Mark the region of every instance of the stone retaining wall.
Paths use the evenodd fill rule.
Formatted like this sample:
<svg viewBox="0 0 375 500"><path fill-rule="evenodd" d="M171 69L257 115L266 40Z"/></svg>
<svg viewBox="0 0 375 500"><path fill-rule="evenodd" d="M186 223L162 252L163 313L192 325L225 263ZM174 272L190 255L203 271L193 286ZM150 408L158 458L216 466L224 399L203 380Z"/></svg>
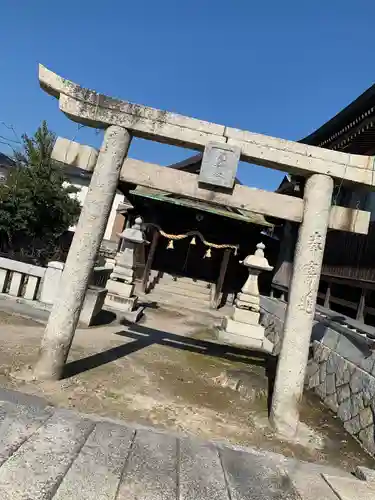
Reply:
<svg viewBox="0 0 375 500"><path fill-rule="evenodd" d="M346 430L355 437L370 454L375 455L375 352L369 348L365 340L363 342L353 337L349 330L345 333L336 330L334 325L316 321L313 328L311 350L306 375L305 383L307 388L313 390L322 400L342 421ZM275 344L274 354L278 354L280 350L286 304L263 297L262 302L263 315L262 322L266 329L266 337Z"/></svg>

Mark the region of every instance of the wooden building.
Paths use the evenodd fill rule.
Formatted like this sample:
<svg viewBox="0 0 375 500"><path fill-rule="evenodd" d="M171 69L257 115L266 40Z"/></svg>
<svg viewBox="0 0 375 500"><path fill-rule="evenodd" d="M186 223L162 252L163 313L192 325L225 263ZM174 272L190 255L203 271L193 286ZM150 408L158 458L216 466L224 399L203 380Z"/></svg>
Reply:
<svg viewBox="0 0 375 500"><path fill-rule="evenodd" d="M327 238L319 294L319 303L334 310L375 326L375 194L365 189L353 191L346 183L344 177L340 182L336 183L333 196L333 204L371 211L371 220L369 234L365 236L329 230ZM302 143L352 154L375 155L375 84L344 109L314 132L300 141ZM287 293L297 233L297 228L292 224L286 224L278 228L279 235L285 239L281 247L281 252L273 280L273 288L281 294ZM304 178L286 176L277 192L303 197ZM375 177L375 163L373 167Z"/></svg>
<svg viewBox="0 0 375 500"><path fill-rule="evenodd" d="M173 277L184 282L181 278L189 278L191 282L207 286L209 307L216 309L233 299L234 294L240 290L247 277L247 271L239 262L254 251L258 242L263 241L266 246L266 254L271 264L275 262L278 252L278 242L268 235L268 231L273 228L273 224L269 222L261 215L251 212L218 206L212 203L198 201L156 190L124 185L120 183L119 187L126 196L127 202L119 207L119 211L125 215L129 224L138 214L143 218L146 235L149 244L145 246L143 254L138 256L138 276L144 292L152 294L162 290L168 295L168 288L163 280L155 279L155 275ZM202 158L200 154L179 163L166 167L199 174ZM262 276L260 286L262 290L270 290L271 276ZM183 294L186 290L171 287L169 292Z"/></svg>

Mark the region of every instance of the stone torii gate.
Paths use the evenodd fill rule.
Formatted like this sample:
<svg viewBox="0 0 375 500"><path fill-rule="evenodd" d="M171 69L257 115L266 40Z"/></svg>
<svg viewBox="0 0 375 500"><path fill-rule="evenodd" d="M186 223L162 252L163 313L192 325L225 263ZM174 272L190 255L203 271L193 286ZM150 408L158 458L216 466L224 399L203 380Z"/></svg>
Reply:
<svg viewBox="0 0 375 500"><path fill-rule="evenodd" d="M85 158L87 169L94 171L62 276L59 296L54 304L43 338L35 375L40 378L60 378L71 346L90 275L104 232L119 179L125 182L179 194L187 197L242 209L301 223L296 250L281 352L279 358L270 418L277 431L285 435L294 435L299 421L299 402L301 398L326 237L328 228L367 234L370 213L331 205L334 178L374 189L374 157L346 154L240 130L111 98L82 87L40 66L39 79L43 89L58 99L60 109L71 119L82 124L105 129L104 140L97 158L90 147L77 145L65 153L72 165ZM127 153L133 136L197 150L204 151L201 173L197 175L129 159ZM304 200L234 184L235 172L239 156L244 161L308 177L305 189Z"/></svg>

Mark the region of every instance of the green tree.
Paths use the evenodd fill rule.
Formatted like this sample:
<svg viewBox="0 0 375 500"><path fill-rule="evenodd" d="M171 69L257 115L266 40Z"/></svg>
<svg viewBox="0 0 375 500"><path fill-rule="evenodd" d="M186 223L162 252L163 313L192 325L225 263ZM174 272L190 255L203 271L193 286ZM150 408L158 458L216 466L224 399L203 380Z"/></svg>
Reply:
<svg viewBox="0 0 375 500"><path fill-rule="evenodd" d="M32 137L22 135L22 148L14 154L15 166L9 169L9 175L5 183L0 186L0 243L3 251L15 254L33 254L36 261L43 263L59 251L59 245L60 237L77 221L80 211L80 204L71 194L78 190L66 183L63 168L52 160L51 156L56 137L48 128L45 120Z"/></svg>

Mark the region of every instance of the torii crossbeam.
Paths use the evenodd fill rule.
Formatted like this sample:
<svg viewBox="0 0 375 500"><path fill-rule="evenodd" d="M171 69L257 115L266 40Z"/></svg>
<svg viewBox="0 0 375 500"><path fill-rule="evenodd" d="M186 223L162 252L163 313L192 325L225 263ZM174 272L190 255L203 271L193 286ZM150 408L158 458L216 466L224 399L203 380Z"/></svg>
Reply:
<svg viewBox="0 0 375 500"><path fill-rule="evenodd" d="M299 419L298 405L301 398L326 237L328 227L367 234L370 215L366 212L331 206L334 179L360 185L373 191L375 184L374 157L342 153L240 130L112 98L84 88L40 66L39 78L42 88L59 100L60 109L75 122L106 129L103 144L95 162L90 161L93 174L62 277L59 297L55 302L43 338L40 357L35 372L38 377L60 378L72 341L92 269L100 246L119 179L186 195L190 197L238 207L301 222L284 331L283 346L279 359L271 413L271 418L278 432L289 435L295 433ZM289 197L238 186L222 189L201 184L199 177L192 174L170 173L166 168L134 163L126 159L132 136L139 137L207 152L209 148L222 149L224 155L237 152L243 161L308 177L303 202ZM63 160L71 154L65 151ZM75 158L66 162L74 164Z"/></svg>

